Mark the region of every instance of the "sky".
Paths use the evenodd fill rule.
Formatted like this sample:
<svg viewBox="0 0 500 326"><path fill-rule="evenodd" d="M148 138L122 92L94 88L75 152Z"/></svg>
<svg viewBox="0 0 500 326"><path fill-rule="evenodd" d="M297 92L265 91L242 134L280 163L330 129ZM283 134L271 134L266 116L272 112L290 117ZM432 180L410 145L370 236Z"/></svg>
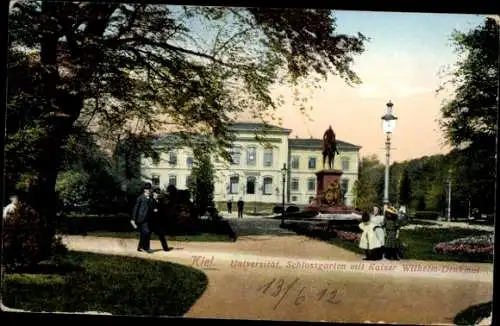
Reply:
<svg viewBox="0 0 500 326"><path fill-rule="evenodd" d="M471 15L336 11L338 32L349 34L360 32L371 39L362 55L356 58L353 67L362 80L362 84L351 88L338 77L329 78L329 81L322 84L322 89L312 94L310 102L314 109L309 113L312 121L305 117L288 102L278 110L285 127L293 129L292 136L320 138L330 124L335 131L338 139L362 146L361 156L376 154L383 161L385 157L385 136L382 130L381 117L384 113L387 101L391 100L394 104L393 110L398 119L392 138L391 161L402 161L429 155L448 152L450 148L446 146L438 122L443 97L435 92L442 80L438 75L441 68L447 65L453 65L458 59L450 40L453 30L467 31L481 24L485 16ZM289 89L282 87L277 93L290 97L291 93Z"/></svg>

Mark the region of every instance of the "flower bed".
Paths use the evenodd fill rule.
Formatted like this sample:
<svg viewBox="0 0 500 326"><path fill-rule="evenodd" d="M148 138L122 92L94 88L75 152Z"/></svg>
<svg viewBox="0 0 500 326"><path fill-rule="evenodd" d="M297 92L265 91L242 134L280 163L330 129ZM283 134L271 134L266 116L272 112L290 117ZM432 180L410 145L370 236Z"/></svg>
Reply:
<svg viewBox="0 0 500 326"><path fill-rule="evenodd" d="M434 248L436 253L447 254L483 254L492 255L494 250L494 240L493 235L482 235L480 236L471 236L463 238L456 239L448 242L442 242L437 244Z"/></svg>
<svg viewBox="0 0 500 326"><path fill-rule="evenodd" d="M354 232L342 231L335 230L336 236L339 239L347 241L351 241L356 242L360 240L361 234L355 233Z"/></svg>

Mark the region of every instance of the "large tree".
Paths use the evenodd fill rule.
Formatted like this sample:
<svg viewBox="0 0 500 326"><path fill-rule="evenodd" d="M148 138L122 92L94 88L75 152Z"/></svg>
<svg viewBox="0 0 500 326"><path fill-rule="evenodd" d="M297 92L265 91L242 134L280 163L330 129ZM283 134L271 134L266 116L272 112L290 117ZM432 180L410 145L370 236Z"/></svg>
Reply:
<svg viewBox="0 0 500 326"><path fill-rule="evenodd" d="M293 9L194 7L116 3L29 1L19 1L13 7L9 20L9 39L12 57L24 57L29 52L34 60L24 76L37 79L32 85L36 96L20 98L25 102L29 101L35 116L24 123L10 139L17 139L16 144L29 142L30 154L25 156L21 169L27 202L48 222L54 217L54 190L63 148L77 121L97 121L95 127L99 133L114 137L133 124L146 133L169 124L181 131L193 131L206 135L205 140L217 148L226 148L231 138L226 124L241 111L250 111L254 117L264 119L272 114L277 104L271 95L272 86L285 82L297 85L308 77L338 75L350 84L360 82L351 67L354 56L363 52L364 35L350 36L336 33L335 19L329 9ZM204 30L210 30L208 34L198 35ZM24 106L16 106L16 110L24 110Z"/></svg>
<svg viewBox="0 0 500 326"><path fill-rule="evenodd" d="M442 108L442 114L441 125L449 144L460 150L456 163L457 182L461 184L458 195L463 197L463 203L472 198L474 205L488 212L492 212L494 197L495 163L498 103L499 71L499 25L494 19L486 18L483 24L468 32L454 32L453 39L459 58L448 80L453 90L453 96Z"/></svg>
<svg viewBox="0 0 500 326"><path fill-rule="evenodd" d="M358 176L358 180L356 180L354 187L355 204L356 208L367 211L370 211L374 205L379 205L382 201L382 192L381 192L383 185L384 166L378 159L376 155L374 155L367 157L363 157L361 161Z"/></svg>

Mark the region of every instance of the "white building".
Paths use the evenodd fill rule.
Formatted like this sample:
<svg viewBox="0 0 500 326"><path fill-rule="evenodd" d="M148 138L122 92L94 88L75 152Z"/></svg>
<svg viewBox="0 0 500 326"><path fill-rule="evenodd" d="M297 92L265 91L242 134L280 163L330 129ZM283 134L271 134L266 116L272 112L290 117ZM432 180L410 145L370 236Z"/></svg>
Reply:
<svg viewBox="0 0 500 326"><path fill-rule="evenodd" d="M289 138L291 130L284 128L256 123L235 123L231 127L236 137L230 150L234 163L223 162L217 158L213 160L216 173L214 200L222 206L229 199L236 201L241 198L248 204L257 208L271 207L282 202L283 188L282 170L284 163L288 168L285 197L287 203L301 206L308 204L311 198L315 196L316 190L316 172L322 169L322 147L323 141L319 139L293 139ZM172 184L181 189L186 189L190 181L190 174L194 158L190 148L185 147L162 154L160 163L156 165L149 159L143 159L141 168L143 176L152 182L154 186L163 187ZM339 154L335 160L335 168L343 170L342 184L346 192L346 205L352 204L352 186L358 177L359 146L337 140ZM261 135L264 141L257 140L255 135Z"/></svg>

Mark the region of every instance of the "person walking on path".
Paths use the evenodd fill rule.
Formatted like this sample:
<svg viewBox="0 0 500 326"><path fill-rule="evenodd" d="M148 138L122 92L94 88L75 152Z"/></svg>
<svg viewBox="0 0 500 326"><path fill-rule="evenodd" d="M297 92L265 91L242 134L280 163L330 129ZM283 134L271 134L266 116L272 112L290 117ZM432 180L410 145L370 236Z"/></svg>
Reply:
<svg viewBox="0 0 500 326"><path fill-rule="evenodd" d="M232 214L232 198L230 198L227 202L227 208L228 214Z"/></svg>
<svg viewBox="0 0 500 326"><path fill-rule="evenodd" d="M151 235L150 224L154 208L153 200L151 197L151 184L146 184L144 188L144 192L137 199L136 203L134 207L132 216L134 224L139 228L140 233L140 237L138 246L137 251L144 251L148 253L152 253L153 252L150 247L150 239Z"/></svg>
<svg viewBox="0 0 500 326"><path fill-rule="evenodd" d="M244 204L243 198L242 200L241 196L237 203L238 214L238 218L243 218L243 214Z"/></svg>
<svg viewBox="0 0 500 326"><path fill-rule="evenodd" d="M163 251L170 251L170 248L168 246L165 234L166 222L165 223L166 218L165 215L166 213L161 204L160 197L160 189L154 189L152 194L153 198L153 211L151 217L151 232L156 234L160 240Z"/></svg>
<svg viewBox="0 0 500 326"><path fill-rule="evenodd" d="M386 208L385 215L385 230L386 234L385 249L385 258L391 260L399 260L399 249L400 245L399 240L399 230L402 225L398 218L398 213L396 209L390 206Z"/></svg>

